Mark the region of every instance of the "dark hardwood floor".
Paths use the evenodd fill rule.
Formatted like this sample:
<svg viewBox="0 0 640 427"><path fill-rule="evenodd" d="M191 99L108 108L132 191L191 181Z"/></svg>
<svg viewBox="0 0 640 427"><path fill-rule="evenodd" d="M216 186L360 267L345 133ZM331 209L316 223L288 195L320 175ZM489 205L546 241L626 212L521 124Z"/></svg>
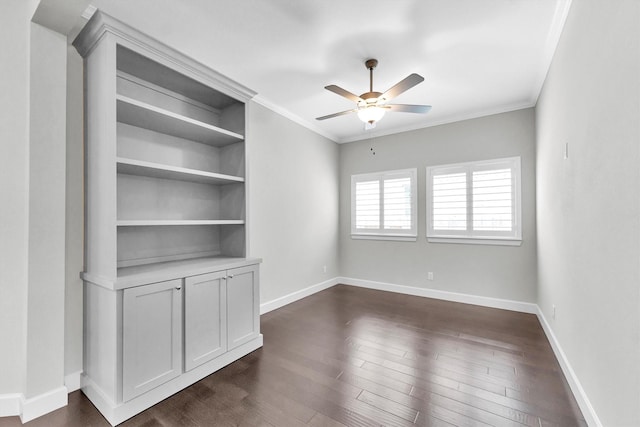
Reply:
<svg viewBox="0 0 640 427"><path fill-rule="evenodd" d="M263 347L122 424L126 426L387 426L582 426L586 424L536 316L513 312L339 285L262 316ZM31 426L108 426L105 421L84 395L77 391L69 395L69 405L27 424ZM0 426L20 426L19 417L0 418Z"/></svg>

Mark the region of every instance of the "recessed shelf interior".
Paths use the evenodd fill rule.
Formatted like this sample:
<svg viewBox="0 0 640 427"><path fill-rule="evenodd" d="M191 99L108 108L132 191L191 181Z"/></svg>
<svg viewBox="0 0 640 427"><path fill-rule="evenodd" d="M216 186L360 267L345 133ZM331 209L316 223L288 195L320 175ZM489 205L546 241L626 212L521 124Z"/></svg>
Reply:
<svg viewBox="0 0 640 427"><path fill-rule="evenodd" d="M239 141L233 144L217 147L182 138L177 137L122 123L117 123L117 157L164 165L168 168L173 167L244 178L245 172L245 146L244 141Z"/></svg>
<svg viewBox="0 0 640 427"><path fill-rule="evenodd" d="M119 45L116 49L116 75L117 91L115 95L117 112L116 135L117 263L119 268L149 264L151 269L168 262L195 258L245 255L245 145L244 140L245 104L220 91Z"/></svg>
<svg viewBox="0 0 640 427"><path fill-rule="evenodd" d="M186 116L181 115L159 107L121 95L117 95L117 118L118 122L124 123L170 135L216 146L221 146L233 143L245 138L241 135L227 130Z"/></svg>
<svg viewBox="0 0 640 427"><path fill-rule="evenodd" d="M121 45L117 45L116 62L117 69L126 73L132 75L150 83L167 89L173 92L180 93L186 97L210 106L219 110L223 110L229 107L241 103L238 100L176 71L137 53Z"/></svg>
<svg viewBox="0 0 640 427"><path fill-rule="evenodd" d="M162 268L162 263L169 261L182 260L207 257L244 257L245 225L196 225L186 226L158 225L156 226L130 226L117 228L118 268L140 265L150 265L157 264L157 267L150 266L149 268Z"/></svg>
<svg viewBox="0 0 640 427"><path fill-rule="evenodd" d="M244 186L241 182L222 185L214 185L180 180L162 179L146 176L123 174L117 174L117 220L126 220L244 220Z"/></svg>

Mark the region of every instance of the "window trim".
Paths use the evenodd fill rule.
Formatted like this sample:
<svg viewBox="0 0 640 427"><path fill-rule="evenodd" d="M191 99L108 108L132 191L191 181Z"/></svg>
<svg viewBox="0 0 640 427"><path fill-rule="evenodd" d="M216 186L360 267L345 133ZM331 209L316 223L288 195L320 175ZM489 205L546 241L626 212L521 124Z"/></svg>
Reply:
<svg viewBox="0 0 640 427"><path fill-rule="evenodd" d="M521 179L521 156L512 157L460 163L430 166L426 167L426 233L427 241L431 243L447 243L470 244L499 245L519 246L522 242ZM471 191L473 183L471 177L474 172L485 170L506 169L512 169L512 187L514 192L513 203L513 231L508 232L492 231L457 230L434 230L432 222L433 214L433 176L459 172L465 172L467 176L467 222L472 222L471 211L473 201Z"/></svg>
<svg viewBox="0 0 640 427"><path fill-rule="evenodd" d="M351 175L351 239L374 240L411 241L417 241L417 225L418 221L417 212L417 168L404 169ZM403 231L380 228L376 230L364 229L356 229L356 202L355 191L357 182L370 181L378 180L380 184L380 225L384 228L384 180L389 179L400 178L409 176L411 185L411 229Z"/></svg>

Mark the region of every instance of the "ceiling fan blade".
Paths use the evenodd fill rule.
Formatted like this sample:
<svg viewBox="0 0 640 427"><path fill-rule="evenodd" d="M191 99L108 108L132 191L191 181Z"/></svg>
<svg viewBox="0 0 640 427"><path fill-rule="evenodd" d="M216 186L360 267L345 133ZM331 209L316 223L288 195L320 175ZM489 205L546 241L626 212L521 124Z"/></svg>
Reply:
<svg viewBox="0 0 640 427"><path fill-rule="evenodd" d="M396 104L387 104L383 107L388 108L392 111L401 112L418 113L422 114L426 113L430 111L432 107L428 105L418 105Z"/></svg>
<svg viewBox="0 0 640 427"><path fill-rule="evenodd" d="M380 98L385 98L387 101L395 97L425 80L423 77L417 74L413 73L389 89L380 96Z"/></svg>
<svg viewBox="0 0 640 427"><path fill-rule="evenodd" d="M324 88L328 90L346 98L352 101L358 103L356 102L362 101L362 98L336 85L329 85Z"/></svg>
<svg viewBox="0 0 640 427"><path fill-rule="evenodd" d="M317 117L316 120L323 120L336 117L347 114L359 111L356 109L351 109L349 110L348 110L331 114L325 116Z"/></svg>

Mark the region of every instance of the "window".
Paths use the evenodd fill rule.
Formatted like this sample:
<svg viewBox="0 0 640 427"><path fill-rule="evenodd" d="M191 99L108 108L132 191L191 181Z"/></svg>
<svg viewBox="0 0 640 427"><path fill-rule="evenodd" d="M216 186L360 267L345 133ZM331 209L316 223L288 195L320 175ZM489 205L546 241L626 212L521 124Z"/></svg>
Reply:
<svg viewBox="0 0 640 427"><path fill-rule="evenodd" d="M417 237L416 169L401 170L357 175L352 175L351 186L351 233L353 238L387 240L410 240L415 241Z"/></svg>
<svg viewBox="0 0 640 427"><path fill-rule="evenodd" d="M504 244L519 245L521 241L520 176L520 157L428 167L427 168L427 239L431 242L476 243L489 244Z"/></svg>

